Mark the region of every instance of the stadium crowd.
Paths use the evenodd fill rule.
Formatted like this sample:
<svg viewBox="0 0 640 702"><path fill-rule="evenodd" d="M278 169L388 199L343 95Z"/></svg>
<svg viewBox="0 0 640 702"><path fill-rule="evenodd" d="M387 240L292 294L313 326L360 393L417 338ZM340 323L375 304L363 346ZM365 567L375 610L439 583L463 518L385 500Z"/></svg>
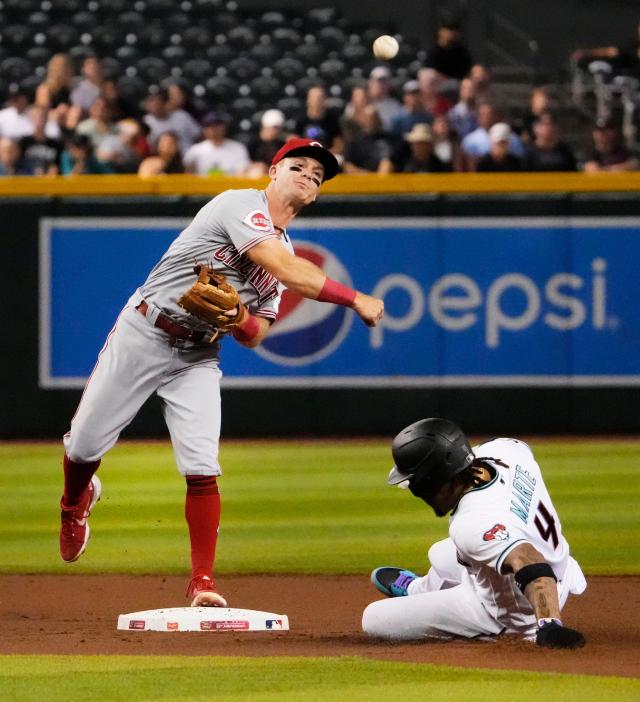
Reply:
<svg viewBox="0 0 640 702"><path fill-rule="evenodd" d="M175 77L150 85L142 101L128 100L119 92L118 81L103 72L103 58L87 52L77 66L68 54L58 52L49 59L43 80L32 90L14 83L5 106L0 111L0 176L28 175L136 173L144 177L173 173L218 174L257 177L265 174L274 154L289 137L298 136L316 139L335 152L345 174L485 171L614 171L638 169L639 161L625 142L620 125L612 119L594 121L590 143L577 155L565 139L548 90L543 87L532 88L528 110L514 116L486 66L474 63L461 38L458 24L449 21L439 28L436 44L414 76L399 84L393 80L393 62L376 64L366 77L350 86L348 98L337 107L325 80L310 81L303 104L287 113L275 108L265 109L251 130L240 130L235 116L211 103L205 111L194 106L189 86Z"/></svg>

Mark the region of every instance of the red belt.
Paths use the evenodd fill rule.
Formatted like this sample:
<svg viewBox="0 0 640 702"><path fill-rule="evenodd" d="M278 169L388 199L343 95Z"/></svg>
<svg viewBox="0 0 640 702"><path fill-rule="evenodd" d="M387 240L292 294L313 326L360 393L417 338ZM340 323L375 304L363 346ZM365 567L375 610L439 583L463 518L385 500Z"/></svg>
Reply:
<svg viewBox="0 0 640 702"><path fill-rule="evenodd" d="M160 312L155 321L154 326L161 329L171 336L177 338L194 342L200 342L207 336L206 332L193 330L178 324L165 315ZM143 300L136 308L145 318L149 305Z"/></svg>

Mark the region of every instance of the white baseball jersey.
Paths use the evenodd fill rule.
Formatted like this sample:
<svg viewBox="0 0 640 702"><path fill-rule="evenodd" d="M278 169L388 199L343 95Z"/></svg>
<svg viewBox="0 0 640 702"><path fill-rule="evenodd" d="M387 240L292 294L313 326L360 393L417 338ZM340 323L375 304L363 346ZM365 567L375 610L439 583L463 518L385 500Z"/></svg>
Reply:
<svg viewBox="0 0 640 702"><path fill-rule="evenodd" d="M509 553L521 543L529 543L537 549L556 574L559 603L563 607L569 594L581 594L587 585L579 566L569 553L569 546L562 533L561 523L550 498L539 467L529 447L516 439L499 438L472 448L477 458L485 458L495 471L495 476L487 483L464 494L450 517L449 538L432 545L429 551L430 569L426 576L417 578L408 587L408 596L377 601L370 604L363 613L363 630L373 636L404 640L425 638L492 637L502 633L517 633L529 639L534 638L537 623L532 606L519 589L512 573L502 574L501 569Z"/></svg>
<svg viewBox="0 0 640 702"><path fill-rule="evenodd" d="M138 290L132 302L136 303L143 299L180 324L196 329L212 329L177 305L178 298L191 287L197 277L193 270L195 262L205 263L225 275L230 283L238 290L241 299L253 315L275 320L284 288L273 276L246 256L248 250L264 240L280 238L271 221L265 192L253 189L228 190L214 198L199 211L189 225L174 241L150 273L146 281ZM280 239L283 246L292 254L294 249L285 233Z"/></svg>
<svg viewBox="0 0 640 702"><path fill-rule="evenodd" d="M500 438L472 448L478 458L494 458L489 463L497 472L490 482L465 494L451 515L449 533L456 548L458 561L463 567L463 581L467 579L486 609L509 628L529 627L533 609L526 597L521 593L512 575L502 574L502 568L505 560L511 551L521 543L529 543L539 551L556 574L560 590L565 583L571 592L584 590L584 580L580 577L575 578L569 554L569 546L563 534L560 520L551 500L539 467L529 447L524 443L515 439Z"/></svg>

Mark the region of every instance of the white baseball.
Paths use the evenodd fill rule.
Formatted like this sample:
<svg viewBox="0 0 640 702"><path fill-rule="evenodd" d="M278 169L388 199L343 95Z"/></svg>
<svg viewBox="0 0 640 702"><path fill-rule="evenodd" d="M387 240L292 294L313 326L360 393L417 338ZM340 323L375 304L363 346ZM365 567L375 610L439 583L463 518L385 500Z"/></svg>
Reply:
<svg viewBox="0 0 640 702"><path fill-rule="evenodd" d="M372 48L376 58L384 60L389 60L394 58L397 54L399 50L399 45L397 40L393 37L389 35L382 35L374 40Z"/></svg>

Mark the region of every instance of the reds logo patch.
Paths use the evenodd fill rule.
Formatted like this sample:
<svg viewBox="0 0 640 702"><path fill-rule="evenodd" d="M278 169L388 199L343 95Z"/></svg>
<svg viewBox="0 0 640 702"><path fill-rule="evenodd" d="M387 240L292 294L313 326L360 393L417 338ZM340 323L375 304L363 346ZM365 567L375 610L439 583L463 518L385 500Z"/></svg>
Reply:
<svg viewBox="0 0 640 702"><path fill-rule="evenodd" d="M272 231L272 225L269 217L259 210L253 210L244 218L243 222L253 229L263 232L268 232Z"/></svg>
<svg viewBox="0 0 640 702"><path fill-rule="evenodd" d="M483 535L483 541L490 541L495 540L500 541L509 539L509 534L506 527L501 524L495 524L490 530L486 531Z"/></svg>

